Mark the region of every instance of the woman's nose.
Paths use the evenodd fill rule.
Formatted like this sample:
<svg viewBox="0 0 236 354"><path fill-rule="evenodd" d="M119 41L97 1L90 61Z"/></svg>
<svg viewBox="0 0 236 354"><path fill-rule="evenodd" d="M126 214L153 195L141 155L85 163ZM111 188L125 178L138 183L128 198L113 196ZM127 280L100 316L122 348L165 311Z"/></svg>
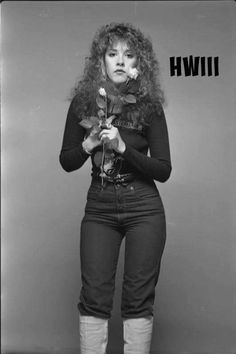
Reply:
<svg viewBox="0 0 236 354"><path fill-rule="evenodd" d="M124 66L124 59L123 55L119 55L117 58L117 65L122 66Z"/></svg>

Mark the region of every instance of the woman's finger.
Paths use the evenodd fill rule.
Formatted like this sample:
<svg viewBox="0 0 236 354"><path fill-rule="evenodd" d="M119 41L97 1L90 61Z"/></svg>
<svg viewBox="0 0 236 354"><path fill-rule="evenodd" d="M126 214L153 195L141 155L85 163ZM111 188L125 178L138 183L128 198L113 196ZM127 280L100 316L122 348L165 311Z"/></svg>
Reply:
<svg viewBox="0 0 236 354"><path fill-rule="evenodd" d="M106 139L109 139L109 135L104 133L105 134L101 134L100 139L102 140Z"/></svg>
<svg viewBox="0 0 236 354"><path fill-rule="evenodd" d="M99 134L99 138L100 138L105 135L108 135L110 132L111 131L107 129L103 129Z"/></svg>

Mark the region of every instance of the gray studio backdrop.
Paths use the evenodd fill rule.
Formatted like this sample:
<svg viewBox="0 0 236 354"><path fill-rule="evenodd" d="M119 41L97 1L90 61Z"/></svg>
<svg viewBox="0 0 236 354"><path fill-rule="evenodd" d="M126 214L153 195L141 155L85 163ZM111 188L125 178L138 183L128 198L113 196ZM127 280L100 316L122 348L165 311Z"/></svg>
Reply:
<svg viewBox="0 0 236 354"><path fill-rule="evenodd" d="M79 231L90 178L90 161L86 162L82 169L69 174L63 171L58 160L69 102L67 98L82 69L94 33L100 25L114 21L130 21L151 36L161 65L162 81L169 104L165 108L169 131L173 166L172 176L166 184L158 184L166 210L168 234L159 283L156 291L155 322L152 352L160 354L236 354L236 286L235 193L235 153L236 149L235 98L235 2L143 2L49 2L6 2L2 6L2 227L2 349L9 352L72 353L78 353L79 342L77 305L80 288ZM190 56L219 57L219 76L170 77L169 57ZM122 333L120 313L120 300L124 245L120 257L109 348L120 354Z"/></svg>

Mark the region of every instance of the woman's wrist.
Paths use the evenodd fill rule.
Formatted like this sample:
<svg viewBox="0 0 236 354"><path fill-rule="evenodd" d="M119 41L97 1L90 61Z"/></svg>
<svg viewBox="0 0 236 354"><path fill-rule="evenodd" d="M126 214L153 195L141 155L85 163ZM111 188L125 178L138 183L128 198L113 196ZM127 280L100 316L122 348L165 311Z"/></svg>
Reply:
<svg viewBox="0 0 236 354"><path fill-rule="evenodd" d="M122 141L124 140L120 141L118 148L118 151L121 155L122 154L124 153L126 149L126 145L124 141Z"/></svg>
<svg viewBox="0 0 236 354"><path fill-rule="evenodd" d="M92 149L90 145L85 139L82 143L82 147L84 151L85 152L89 155L91 155L92 151Z"/></svg>

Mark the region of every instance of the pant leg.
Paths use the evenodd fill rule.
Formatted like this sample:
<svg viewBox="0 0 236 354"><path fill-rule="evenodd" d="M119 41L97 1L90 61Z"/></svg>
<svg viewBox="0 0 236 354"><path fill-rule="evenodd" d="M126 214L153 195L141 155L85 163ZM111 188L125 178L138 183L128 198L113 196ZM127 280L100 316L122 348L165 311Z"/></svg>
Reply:
<svg viewBox="0 0 236 354"><path fill-rule="evenodd" d="M125 252L125 260L121 310L123 318L141 318L153 315L153 307L155 296L155 287L157 283L160 269L161 259L165 245L166 235L166 226L165 215L163 205L159 194L155 187L138 184L137 188L130 186L136 199L128 199L126 206L127 210L125 218L126 231Z"/></svg>
<svg viewBox="0 0 236 354"><path fill-rule="evenodd" d="M102 211L102 206L99 200L95 200L92 207L87 207L87 211L81 225L81 240L80 249L81 265L82 287L78 307L81 315L98 317L101 318L110 318L113 304L113 298L115 286L115 277L120 247L123 236L112 217L108 218L109 214L106 209L104 217Z"/></svg>

